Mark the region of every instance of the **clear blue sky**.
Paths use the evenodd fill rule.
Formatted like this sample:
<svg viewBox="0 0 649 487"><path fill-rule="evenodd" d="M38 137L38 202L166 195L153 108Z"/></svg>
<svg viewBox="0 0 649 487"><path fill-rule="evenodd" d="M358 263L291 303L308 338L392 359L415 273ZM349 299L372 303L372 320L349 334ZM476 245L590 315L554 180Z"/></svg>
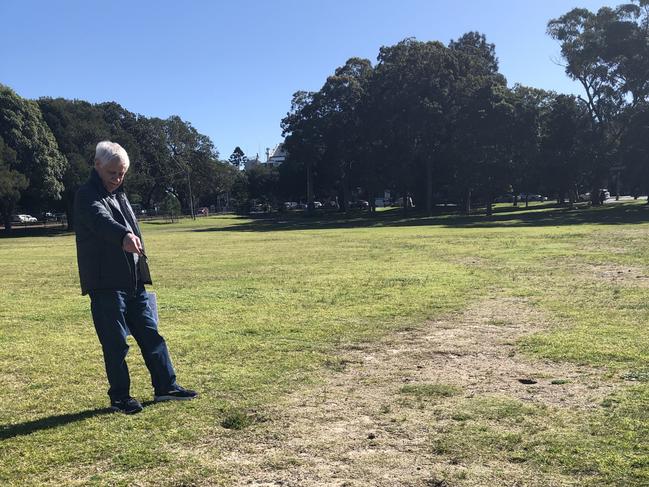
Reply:
<svg viewBox="0 0 649 487"><path fill-rule="evenodd" d="M473 29L482 32L495 44L502 72L511 84L519 83L566 93L579 93L579 87L568 79L558 62L560 46L545 34L547 21L579 6L594 10L604 5L615 6L623 1L589 0L276 0L192 0L103 0L0 0L0 81L28 99L44 96L84 99L91 102L114 101L136 113L164 118L175 114L192 123L202 133L210 136L224 159L239 145L249 157L259 153L263 160L265 149L281 141L280 121L289 109L292 94L298 90L318 90L332 71L353 56L366 57L374 63L380 46L393 44L406 37L447 42Z"/></svg>

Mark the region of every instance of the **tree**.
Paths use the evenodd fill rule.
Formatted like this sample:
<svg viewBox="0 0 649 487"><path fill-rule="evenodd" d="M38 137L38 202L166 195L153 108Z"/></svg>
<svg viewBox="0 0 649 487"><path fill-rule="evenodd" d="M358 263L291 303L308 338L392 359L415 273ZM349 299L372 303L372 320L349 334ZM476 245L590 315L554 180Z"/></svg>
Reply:
<svg viewBox="0 0 649 487"><path fill-rule="evenodd" d="M167 137L165 129L165 121L156 117L150 118L139 116L131 128L134 138L138 141L139 151L139 156L131 161L132 166L129 176L125 181L130 194L137 193L144 208L150 209L165 199L167 194L167 190L182 183L177 184L178 178L185 178L185 172L179 168L175 162L171 159L167 145Z"/></svg>
<svg viewBox="0 0 649 487"><path fill-rule="evenodd" d="M495 53L495 46L487 42L484 35L476 32L470 32L449 43L449 47L456 57L458 65L457 85L453 94L457 108L456 122L452 130L452 147L455 185L463 194L465 212L471 211L472 199L477 195L487 203L487 213L491 213L492 203L495 193L503 191L511 182L512 160L512 147L511 130L514 114L513 100L507 87L505 77L498 72L498 63Z"/></svg>
<svg viewBox="0 0 649 487"><path fill-rule="evenodd" d="M541 159L539 154L541 131L541 121L550 103L557 95L553 92L516 84L512 91L514 110L514 119L511 127L512 149L512 171L510 178L514 206L518 206L518 194L523 193L528 194L538 192L541 184Z"/></svg>
<svg viewBox="0 0 649 487"><path fill-rule="evenodd" d="M230 204L240 213L247 213L249 210L249 205L248 184L247 177L244 172L239 172L234 179L232 187Z"/></svg>
<svg viewBox="0 0 649 487"><path fill-rule="evenodd" d="M175 195L171 193L167 193L161 202L160 207L161 213L168 216L172 223L180 216L181 212L181 207L180 203Z"/></svg>
<svg viewBox="0 0 649 487"><path fill-rule="evenodd" d="M86 180L91 170L96 144L100 141L112 138L111 127L104 118L101 108L85 101L47 98L42 98L37 101L45 121L51 130L61 151L69 162L63 175L62 181L64 188L62 195L62 208L67 214L68 229L74 229L74 199L76 191Z"/></svg>
<svg viewBox="0 0 649 487"><path fill-rule="evenodd" d="M568 195L571 204L577 200L579 184L589 175L587 165L592 158L589 147L590 119L587 111L582 103L573 96L563 95L558 95L550 103L542 117L540 143L540 167L545 188L558 194L558 201L561 205Z"/></svg>
<svg viewBox="0 0 649 487"><path fill-rule="evenodd" d="M199 197L202 192L209 190L214 183L211 179L206 180L204 176L208 174L218 160L218 153L209 137L201 134L188 122L183 121L178 115L167 118L163 126L166 147L169 153L169 157L184 176L184 182L182 177L175 180L176 184L167 190L174 192L182 200L184 196L188 204L192 217L194 217L195 197L192 187L199 191L195 194Z"/></svg>
<svg viewBox="0 0 649 487"><path fill-rule="evenodd" d="M214 184L211 188L211 192L208 196L208 204L214 204L219 211L231 211L232 208L238 206L240 202L247 201L247 180L245 172L241 171L230 164L226 161L219 161L214 165L215 175L215 179Z"/></svg>
<svg viewBox="0 0 649 487"><path fill-rule="evenodd" d="M254 200L267 205L276 206L279 204L279 170L271 165L267 164L258 164L246 171L248 186L248 195L249 199Z"/></svg>
<svg viewBox="0 0 649 487"><path fill-rule="evenodd" d="M249 159L247 157L239 146L237 146L229 158L229 163L240 170L244 168L246 163Z"/></svg>
<svg viewBox="0 0 649 487"><path fill-rule="evenodd" d="M342 66L336 69L333 75L328 77L322 88L317 92L296 92L293 97L290 112L282 121L283 134L286 138L284 146L288 153L288 158L281 170L282 177L302 171L306 182L306 195L309 211L313 211L316 185L322 193L338 192L342 202L342 209L345 210L350 199L352 182L357 174L355 170L358 165L362 148L361 124L359 111L372 71L371 63L367 59L351 58Z"/></svg>
<svg viewBox="0 0 649 487"><path fill-rule="evenodd" d="M562 56L566 62L566 73L582 85L585 95L584 101L594 124L595 136L592 141L597 144L592 163L593 174L592 183L593 204L597 203L597 188L608 176L611 166L618 158L619 143L625 131L630 128L629 121L635 108L648 101L649 87L649 2L645 0L633 0L616 8L602 7L595 14L586 9L575 9L548 23L548 34L561 43Z"/></svg>
<svg viewBox="0 0 649 487"><path fill-rule="evenodd" d="M280 186L283 194L288 200L302 199L304 189L300 189L306 181L306 193L308 201L313 192L314 176L314 169L322 160L325 148L323 137L323 114L319 107L320 99L315 92L299 91L293 94L290 111L281 123L282 133L285 138L284 146L288 153L288 156L280 169Z"/></svg>
<svg viewBox="0 0 649 487"><path fill-rule="evenodd" d="M620 161L624 167L627 179L631 190L635 196L642 194L649 194L649 104L638 104L629 115L629 129L625 131L621 140L621 156Z"/></svg>
<svg viewBox="0 0 649 487"><path fill-rule="evenodd" d="M350 58L329 77L321 89L315 96L321 122L321 133L324 149L321 165L313 172L321 176L329 175L329 180L337 187L342 203L342 209L346 210L351 198L351 189L359 179L359 165L366 146L362 127L363 121L361 117L363 101L365 101L367 89L373 74L373 67L368 59ZM313 211L313 190L307 193L309 208Z"/></svg>
<svg viewBox="0 0 649 487"><path fill-rule="evenodd" d="M420 42L413 39L406 39L393 46L381 47L373 81L371 85L371 101L373 108L374 131L380 142L374 146L374 155L379 167L386 169L388 178L393 182L389 188L401 194L405 203L404 211L408 211L409 196L418 185L418 181L425 181L427 209L432 210L432 191L435 160L439 156L446 134L448 116L452 118L452 111L448 106L450 89L449 85L454 69L454 60L446 46L438 42ZM419 169L422 165L426 169L423 175Z"/></svg>
<svg viewBox="0 0 649 487"><path fill-rule="evenodd" d="M5 229L11 229L11 215L16 204L20 198L21 192L27 188L28 184L27 177L15 170L10 168L17 165L16 152L7 146L1 136L0 138L0 210Z"/></svg>
<svg viewBox="0 0 649 487"><path fill-rule="evenodd" d="M5 162L5 173L11 175L13 191L20 191L22 203L34 209L53 199L60 199L63 189L62 177L68 164L67 160L60 152L52 132L44 121L40 110L36 102L24 100L8 87L0 84L0 135L5 146L15 152L8 164ZM22 185L16 173L21 174L30 184L21 190L19 189ZM7 212L10 208L5 206L4 218L7 222ZM10 230L10 222L5 228ZM10 201L13 197L5 201Z"/></svg>
<svg viewBox="0 0 649 487"><path fill-rule="evenodd" d="M593 120L600 124L606 124L613 121L625 103L623 90L619 80L613 73L611 63L603 56L607 48L608 38L611 22L615 22L615 12L606 6L596 14L582 8L576 8L557 19L551 20L548 24L548 34L561 43L561 53L566 63L565 68L567 75L581 84L586 96L585 101Z"/></svg>

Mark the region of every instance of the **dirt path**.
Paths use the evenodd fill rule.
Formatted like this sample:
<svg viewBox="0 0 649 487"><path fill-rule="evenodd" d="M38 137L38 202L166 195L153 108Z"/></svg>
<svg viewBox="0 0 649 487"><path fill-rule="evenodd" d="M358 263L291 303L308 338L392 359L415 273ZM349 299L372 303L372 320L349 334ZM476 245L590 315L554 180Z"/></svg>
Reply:
<svg viewBox="0 0 649 487"><path fill-rule="evenodd" d="M455 387L461 397L470 398L479 395L497 395L558 408L583 409L593 408L616 386L603 378L601 371L587 367L532 360L518 354L514 345L517 338L548 327L547 319L522 299L492 298L481 302L464 312L439 321L433 321L418 329L393 334L378 343L343 350L322 384L309 390L298 391L267 413L270 421L236 433L223 450L228 452L221 466L231 477L233 485L271 486L417 486L486 485L469 478L465 481L448 483L443 474L453 467L432 453L431 438L436 422L435 407L428 407L426 402L412 403L404 393L404 386L440 384ZM537 485L533 482L517 483L513 481L506 485Z"/></svg>

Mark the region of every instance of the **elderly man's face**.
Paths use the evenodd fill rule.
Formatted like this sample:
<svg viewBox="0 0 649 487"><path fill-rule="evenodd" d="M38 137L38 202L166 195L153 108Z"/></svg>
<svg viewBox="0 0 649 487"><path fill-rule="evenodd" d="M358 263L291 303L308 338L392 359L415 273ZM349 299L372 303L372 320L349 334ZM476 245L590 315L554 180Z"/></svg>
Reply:
<svg viewBox="0 0 649 487"><path fill-rule="evenodd" d="M128 166L122 161L118 159L114 159L108 163L103 165L98 161L95 162L95 168L101 179L105 188L109 192L113 192L122 184L127 171L128 171Z"/></svg>

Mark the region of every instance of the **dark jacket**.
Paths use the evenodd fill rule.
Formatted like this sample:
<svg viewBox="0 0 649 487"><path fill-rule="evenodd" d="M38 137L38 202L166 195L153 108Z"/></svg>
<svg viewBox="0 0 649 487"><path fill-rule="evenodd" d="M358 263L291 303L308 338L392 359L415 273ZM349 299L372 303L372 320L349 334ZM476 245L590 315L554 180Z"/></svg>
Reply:
<svg viewBox="0 0 649 487"><path fill-rule="evenodd" d="M93 169L89 179L77 191L74 204L77 257L82 294L97 290L118 290L134 292L136 287L136 275L141 284L152 284L146 257L141 257L138 261L139 272L134 272L133 261L122 248L123 237L129 232L124 217L129 218L133 232L142 240L142 236L136 218L122 188L116 189L116 196L128 210L129 215L122 215L119 205L105 188L97 172Z"/></svg>

